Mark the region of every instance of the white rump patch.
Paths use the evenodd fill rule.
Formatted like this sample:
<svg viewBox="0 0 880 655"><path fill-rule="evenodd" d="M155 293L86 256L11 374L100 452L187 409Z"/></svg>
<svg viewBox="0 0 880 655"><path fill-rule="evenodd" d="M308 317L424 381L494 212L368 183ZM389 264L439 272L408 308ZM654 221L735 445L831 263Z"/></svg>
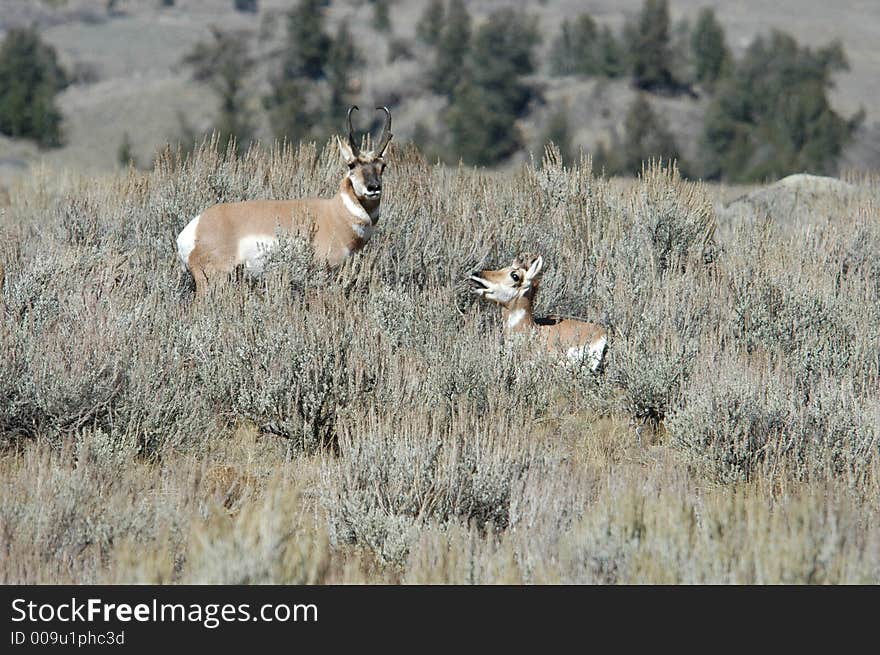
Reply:
<svg viewBox="0 0 880 655"><path fill-rule="evenodd" d="M598 368L602 361L607 342L607 338L604 336L590 344L568 348L566 352L567 358L573 363L581 363L586 359L591 371L595 372Z"/></svg>
<svg viewBox="0 0 880 655"><path fill-rule="evenodd" d="M275 237L264 235L253 235L241 238L238 243L238 261L242 263L250 274L257 275L261 275L264 269L265 259L267 255L277 241Z"/></svg>
<svg viewBox="0 0 880 655"><path fill-rule="evenodd" d="M201 215L196 215L186 226L180 233L177 238L177 244L178 254L184 265L188 268L189 265L188 260L191 253L195 246L195 241L197 228Z"/></svg>

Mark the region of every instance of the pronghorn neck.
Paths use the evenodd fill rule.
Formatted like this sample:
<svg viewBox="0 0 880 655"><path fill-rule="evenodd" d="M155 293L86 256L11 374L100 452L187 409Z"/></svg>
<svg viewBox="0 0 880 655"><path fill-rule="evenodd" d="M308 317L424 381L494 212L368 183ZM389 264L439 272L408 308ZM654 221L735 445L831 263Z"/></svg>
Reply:
<svg viewBox="0 0 880 655"><path fill-rule="evenodd" d="M533 328L535 324L532 313L532 301L531 294L529 293L503 306L502 315L505 330L507 333L524 331Z"/></svg>
<svg viewBox="0 0 880 655"><path fill-rule="evenodd" d="M374 200L366 199L359 199L356 194L350 178L346 176L341 183L338 195L348 213L352 215L356 222L363 225L374 225L378 222L380 210L380 197Z"/></svg>

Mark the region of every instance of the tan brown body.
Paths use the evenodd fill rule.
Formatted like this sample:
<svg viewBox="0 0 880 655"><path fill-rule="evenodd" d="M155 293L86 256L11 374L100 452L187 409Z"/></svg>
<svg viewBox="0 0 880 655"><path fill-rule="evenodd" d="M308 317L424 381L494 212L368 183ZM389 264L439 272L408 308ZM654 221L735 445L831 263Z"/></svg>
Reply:
<svg viewBox="0 0 880 655"><path fill-rule="evenodd" d="M255 276L262 273L267 254L280 237L288 235L310 238L316 260L332 267L340 265L347 257L363 248L369 240L378 221L382 187L382 174L386 166L382 155L392 136L390 130L390 112L383 108L387 115L386 124L376 152L361 152L355 143L351 127L351 113L355 108L349 109L349 137L347 143L338 138L341 156L350 170L341 182L338 193L333 198L312 198L288 200L256 200L214 205L192 219L177 237L178 256L195 279L197 295L202 295L214 280L226 277L239 266Z"/></svg>
<svg viewBox="0 0 880 655"><path fill-rule="evenodd" d="M471 276L471 281L477 285L474 290L477 294L502 306L502 316L506 334L526 333L534 335L547 350L564 354L571 362L586 362L594 372L602 363L607 343L607 330L601 325L585 321L555 317L535 319L533 315L533 304L543 263L542 257L537 257L524 262L517 257L509 267L495 270L488 269Z"/></svg>
<svg viewBox="0 0 880 655"><path fill-rule="evenodd" d="M188 227L192 235L192 249L186 252L189 234L185 228L178 242L179 252L186 266L194 276L198 293L202 292L210 280L219 274L229 274L241 265L255 274L262 272L262 261L267 251L280 235L295 235L307 238L311 235L316 259L332 266L338 266L351 254L360 250L366 245L378 220L379 202L360 202L354 194L350 179L344 178L337 195L329 199L316 198L296 200L258 200L214 205L195 218Z"/></svg>

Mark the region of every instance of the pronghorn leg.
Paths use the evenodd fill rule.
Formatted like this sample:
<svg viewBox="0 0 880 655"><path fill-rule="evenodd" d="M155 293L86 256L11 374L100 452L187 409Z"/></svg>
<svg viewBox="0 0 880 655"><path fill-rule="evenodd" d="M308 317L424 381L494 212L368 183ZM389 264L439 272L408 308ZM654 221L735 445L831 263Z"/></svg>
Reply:
<svg viewBox="0 0 880 655"><path fill-rule="evenodd" d="M213 271L211 271L205 267L197 264L190 267L190 271L193 276L195 283L195 297L198 298L204 297L208 292L210 276L213 276Z"/></svg>

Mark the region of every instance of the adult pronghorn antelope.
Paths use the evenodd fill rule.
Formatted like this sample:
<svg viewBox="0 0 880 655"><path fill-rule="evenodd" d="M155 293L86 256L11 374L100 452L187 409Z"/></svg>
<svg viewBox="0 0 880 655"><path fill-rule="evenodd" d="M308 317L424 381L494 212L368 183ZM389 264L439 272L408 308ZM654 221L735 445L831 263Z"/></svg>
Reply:
<svg viewBox="0 0 880 655"><path fill-rule="evenodd" d="M391 139L391 114L387 107L376 108L385 112L385 124L375 149L362 152L355 140L350 115L359 108L353 106L348 111L348 141L337 138L340 152L349 169L333 198L309 198L289 200L256 200L214 205L192 219L177 237L178 255L194 277L197 295L202 295L215 277L228 275L241 265L254 276L262 273L266 255L282 233L311 237L316 259L332 266L340 265L346 257L362 248L368 242L379 219L379 210L382 191L382 175L386 167L384 153Z"/></svg>
<svg viewBox="0 0 880 655"><path fill-rule="evenodd" d="M507 267L495 270L482 270L470 276L476 294L501 305L505 330L508 335L518 333L533 333L539 337L543 346L552 351L562 351L572 363L584 362L595 372L601 365L607 345L607 330L600 325L574 319L551 318L535 319L533 315L533 305L543 265L542 256L522 259L518 257Z"/></svg>

